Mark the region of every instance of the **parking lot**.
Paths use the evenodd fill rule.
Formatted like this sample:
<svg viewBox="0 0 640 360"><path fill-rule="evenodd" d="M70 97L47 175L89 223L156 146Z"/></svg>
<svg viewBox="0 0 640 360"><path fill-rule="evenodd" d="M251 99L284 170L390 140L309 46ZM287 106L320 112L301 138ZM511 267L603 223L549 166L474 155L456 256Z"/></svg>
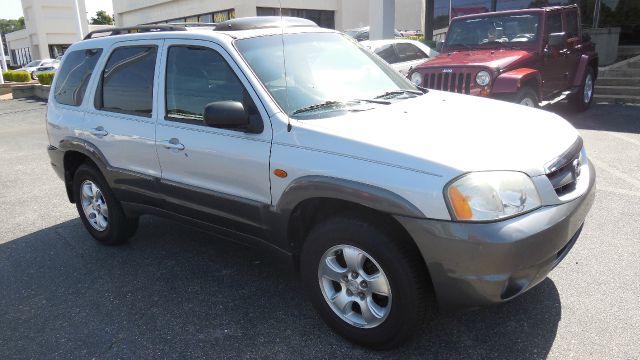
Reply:
<svg viewBox="0 0 640 360"><path fill-rule="evenodd" d="M68 203L63 185L51 169L46 151L45 103L33 100L0 100L0 359L23 358L359 358L469 358L640 359L640 153L640 106L597 104L584 114L564 113L562 104L554 108L580 130L598 174L597 198L577 244L562 263L536 288L509 303L464 313L444 315L423 327L415 340L392 352L374 352L348 343L328 329L307 302L296 276L255 250L217 239L212 235L158 217L143 217L138 233L130 243L121 247L99 246L82 227L73 204Z"/></svg>

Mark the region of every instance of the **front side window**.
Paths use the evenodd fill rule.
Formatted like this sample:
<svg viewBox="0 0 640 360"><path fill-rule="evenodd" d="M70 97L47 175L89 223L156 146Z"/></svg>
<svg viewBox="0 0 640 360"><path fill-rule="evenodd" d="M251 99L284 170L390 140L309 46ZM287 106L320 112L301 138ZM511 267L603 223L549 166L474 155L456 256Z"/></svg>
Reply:
<svg viewBox="0 0 640 360"><path fill-rule="evenodd" d="M102 53L102 49L89 49L87 50L77 50L69 53L62 64L56 75L56 81L54 90L54 97L57 103L75 106L81 105L89 80L97 62Z"/></svg>
<svg viewBox="0 0 640 360"><path fill-rule="evenodd" d="M546 34L559 33L563 32L562 25L562 13L560 12L554 12L556 13L551 13L547 16L546 33Z"/></svg>
<svg viewBox="0 0 640 360"><path fill-rule="evenodd" d="M384 61L367 50L359 46L346 36L338 33L300 33L296 34L274 35L237 40L236 47L281 108L290 116L300 119L307 119L336 116L347 111L363 111L381 104L376 99L386 98L389 93L403 95L421 93L409 81L387 65Z"/></svg>
<svg viewBox="0 0 640 360"><path fill-rule="evenodd" d="M102 74L102 78L96 96L96 108L108 111L123 113L141 116L150 117L152 110L154 77L157 51L156 46L128 46L118 48L112 52Z"/></svg>
<svg viewBox="0 0 640 360"><path fill-rule="evenodd" d="M578 20L577 11L574 10L566 12L565 17L566 15L566 25L567 27L566 32L567 38L573 38L578 36Z"/></svg>
<svg viewBox="0 0 640 360"><path fill-rule="evenodd" d="M250 115L255 113L255 107L243 85L226 61L219 53L209 48L190 46L171 46L168 51L166 73L166 114L169 119L180 120L196 124L202 124L204 109L208 103L220 101L233 101L242 102Z"/></svg>
<svg viewBox="0 0 640 360"><path fill-rule="evenodd" d="M416 46L412 44L408 43L396 43L396 47L400 62L404 62L417 60L429 58L426 54Z"/></svg>

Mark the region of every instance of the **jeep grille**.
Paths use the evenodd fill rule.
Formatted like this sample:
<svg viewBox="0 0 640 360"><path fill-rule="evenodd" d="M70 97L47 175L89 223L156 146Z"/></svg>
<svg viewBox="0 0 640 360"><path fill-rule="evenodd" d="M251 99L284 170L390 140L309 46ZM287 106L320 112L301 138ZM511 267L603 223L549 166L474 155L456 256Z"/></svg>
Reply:
<svg viewBox="0 0 640 360"><path fill-rule="evenodd" d="M466 94L470 94L471 89L472 73L461 69L452 69L452 72L442 72L442 69L436 69L438 70L425 72L423 74L423 79L424 87L431 89L454 92Z"/></svg>

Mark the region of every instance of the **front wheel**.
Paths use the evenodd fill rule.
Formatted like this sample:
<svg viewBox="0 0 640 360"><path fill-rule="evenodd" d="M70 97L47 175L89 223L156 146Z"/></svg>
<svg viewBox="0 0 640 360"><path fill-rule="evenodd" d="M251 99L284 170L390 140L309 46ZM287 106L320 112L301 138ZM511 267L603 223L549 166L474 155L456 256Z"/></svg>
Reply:
<svg viewBox="0 0 640 360"><path fill-rule="evenodd" d="M402 235L389 230L390 226L377 226L356 216L344 216L327 220L315 226L306 238L300 259L302 280L306 291L323 320L336 332L354 343L378 349L386 349L396 347L413 335L417 326L421 324L427 315L435 312L435 304L428 275L420 257Z"/></svg>
<svg viewBox="0 0 640 360"><path fill-rule="evenodd" d="M592 102L594 93L595 76L592 68L588 67L581 86L576 93L572 95L569 99L569 104L574 111L581 112L586 111L590 106Z"/></svg>
<svg viewBox="0 0 640 360"><path fill-rule="evenodd" d="M539 103L537 93L530 87L522 87L516 94L514 98L514 102L521 105L534 108L538 107Z"/></svg>

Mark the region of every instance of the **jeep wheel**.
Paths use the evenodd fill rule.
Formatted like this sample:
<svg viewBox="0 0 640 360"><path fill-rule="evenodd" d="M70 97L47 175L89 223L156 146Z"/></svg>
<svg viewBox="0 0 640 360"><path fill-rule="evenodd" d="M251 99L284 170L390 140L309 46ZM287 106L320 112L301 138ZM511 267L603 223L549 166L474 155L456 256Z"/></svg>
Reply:
<svg viewBox="0 0 640 360"><path fill-rule="evenodd" d="M125 216L120 204L114 196L112 192L101 173L94 167L83 163L77 170L74 176L73 183L73 193L77 209L81 219L85 227L94 238L101 243L108 245L116 245L124 243L128 238L134 234L138 223L137 218L129 219Z"/></svg>
<svg viewBox="0 0 640 360"><path fill-rule="evenodd" d="M539 102L538 97L536 93L532 88L528 87L522 87L516 94L514 98L515 103L529 107L534 107L534 108L538 107Z"/></svg>
<svg viewBox="0 0 640 360"><path fill-rule="evenodd" d="M417 326L422 323L427 313L435 313L435 303L425 266L421 259L401 235L391 232L388 226L375 226L363 219L354 216L332 218L315 226L306 238L301 257L301 274L305 289L316 309L327 324L340 335L358 344L380 349L394 348L409 338Z"/></svg>
<svg viewBox="0 0 640 360"><path fill-rule="evenodd" d="M569 99L569 104L573 109L574 111L581 112L587 110L590 106L593 99L594 92L595 78L593 69L590 67L588 67L583 81L581 86L576 93L572 95Z"/></svg>

